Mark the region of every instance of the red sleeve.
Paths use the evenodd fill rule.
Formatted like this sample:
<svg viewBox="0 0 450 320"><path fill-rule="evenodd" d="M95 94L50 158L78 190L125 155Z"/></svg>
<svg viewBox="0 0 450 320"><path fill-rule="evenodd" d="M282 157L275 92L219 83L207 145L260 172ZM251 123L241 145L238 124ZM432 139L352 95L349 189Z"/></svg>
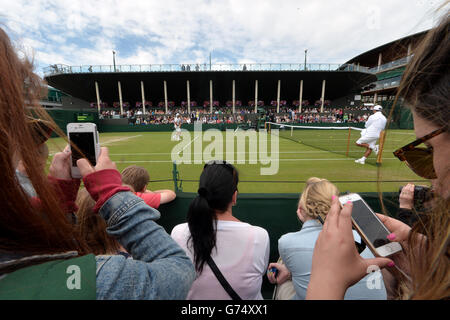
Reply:
<svg viewBox="0 0 450 320"><path fill-rule="evenodd" d="M106 169L91 173L84 177L83 180L85 186L92 198L96 201L96 205L93 209L94 212L98 212L98 211L108 199L118 192L126 191L130 191L130 187L122 186L122 181L120 173L114 169Z"/></svg>
<svg viewBox="0 0 450 320"><path fill-rule="evenodd" d="M161 194L159 193L148 192L144 193L138 193L140 192L136 193L137 196L143 199L146 204L155 209L159 209L158 208L160 205L161 198Z"/></svg>
<svg viewBox="0 0 450 320"><path fill-rule="evenodd" d="M56 178L49 175L48 178L49 181L60 194L61 200L62 198L63 205L67 212L71 213L77 211L78 209L75 202L80 185L81 181L78 179L65 180Z"/></svg>

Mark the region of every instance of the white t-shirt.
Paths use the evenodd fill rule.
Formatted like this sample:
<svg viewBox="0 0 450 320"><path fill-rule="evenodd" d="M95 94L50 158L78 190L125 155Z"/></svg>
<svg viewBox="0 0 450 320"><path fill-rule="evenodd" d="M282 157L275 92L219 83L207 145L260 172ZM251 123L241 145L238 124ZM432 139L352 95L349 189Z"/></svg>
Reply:
<svg viewBox="0 0 450 320"><path fill-rule="evenodd" d="M270 243L268 234L266 230L260 227L241 222L233 221L227 221L217 220L216 246L211 253L211 256L225 278L231 286L242 299L247 300L263 299L261 292L261 288L263 277L266 272L269 261L270 247ZM187 296L187 300L230 300L231 298L219 282L207 263L205 263L201 274L197 276ZM191 241L188 250L187 241L190 235L189 229L187 223L183 223L174 227L171 234L172 238L183 248L193 262L193 253Z"/></svg>
<svg viewBox="0 0 450 320"><path fill-rule="evenodd" d="M385 129L386 123L387 121L385 116L380 112L375 113L369 117L365 124L366 131L364 135L364 136L369 137L376 137L378 138L381 132Z"/></svg>
<svg viewBox="0 0 450 320"><path fill-rule="evenodd" d="M181 126L181 119L180 117L176 117L174 123L175 129L179 129Z"/></svg>

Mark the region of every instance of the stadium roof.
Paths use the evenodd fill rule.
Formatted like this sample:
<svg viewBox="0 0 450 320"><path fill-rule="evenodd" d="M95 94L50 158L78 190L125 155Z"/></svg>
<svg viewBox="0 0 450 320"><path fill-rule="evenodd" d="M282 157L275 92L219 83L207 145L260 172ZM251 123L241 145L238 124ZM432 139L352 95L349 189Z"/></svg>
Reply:
<svg viewBox="0 0 450 320"><path fill-rule="evenodd" d="M303 100L308 100L313 103L321 98L322 80L326 80L326 87L325 100L331 100L345 96L350 93L359 93L361 87L376 80L376 75L367 72L342 70L322 71L244 71L185 71L163 72L98 72L76 73L64 73L49 75L45 77L49 84L74 97L90 102L96 102L95 81L99 86L100 99L110 104L119 101L118 86L118 81L121 82L123 101L132 104L138 101L142 101L140 81L144 83L146 100L157 103L164 100L164 80L167 84L168 100L178 103L187 100L187 90L186 81L189 80L191 101L196 101L200 104L209 99L209 93L210 80L213 80L213 99L223 103L232 99L232 81L235 80L236 100L241 100L244 105L255 98L255 80L258 80L258 100L263 100L268 106L271 100L277 100L277 90L278 80L281 80L281 100L293 101L299 99L299 82L303 79Z"/></svg>
<svg viewBox="0 0 450 320"><path fill-rule="evenodd" d="M382 59L384 63L398 59L407 56L407 51L408 45L411 43L413 49L423 37L429 30L425 30L393 41L382 45L365 52L349 60L345 64L359 64L366 67L373 67L377 65L378 61L379 54L382 53Z"/></svg>

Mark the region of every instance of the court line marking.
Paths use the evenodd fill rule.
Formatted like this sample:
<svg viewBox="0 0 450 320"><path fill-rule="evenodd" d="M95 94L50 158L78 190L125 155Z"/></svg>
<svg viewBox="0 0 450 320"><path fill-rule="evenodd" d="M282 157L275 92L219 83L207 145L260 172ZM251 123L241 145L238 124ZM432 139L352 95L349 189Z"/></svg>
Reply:
<svg viewBox="0 0 450 320"><path fill-rule="evenodd" d="M192 140L190 140L192 141L188 144L179 152L177 153L179 154L185 150L189 145L190 147L190 143L191 145L195 140L199 138L201 136L198 136Z"/></svg>
<svg viewBox="0 0 450 320"><path fill-rule="evenodd" d="M290 137L286 137L280 136L282 138L290 140L294 142L303 144L302 141L314 140L315 141L348 141L348 139L336 139L332 138L324 139L319 139L315 138L311 139L295 140ZM389 139L389 141L393 141L398 142L398 141L402 141L404 140L394 139ZM353 139L350 141L355 141L358 139Z"/></svg>
<svg viewBox="0 0 450 320"><path fill-rule="evenodd" d="M328 159L318 158L320 159L279 159L277 160L282 162L285 161L353 161L356 159L341 159L337 158L331 159L332 158ZM126 161L114 160L114 162L119 163L173 163L173 161L169 160L146 160ZM397 160L397 158L386 158L382 160ZM237 159L236 161L232 160L234 161L229 163L234 163L239 164ZM252 165L249 163L242 163L246 165ZM193 159L190 164L195 164ZM202 160L202 164L206 163ZM224 159L227 160L228 162L228 159ZM258 163L257 163L257 164L262 165Z"/></svg>
<svg viewBox="0 0 450 320"><path fill-rule="evenodd" d="M320 153L341 152L345 154L346 150L338 150L336 151L287 151L268 153L269 154L297 154ZM113 156L134 156L155 155L170 155L173 153L111 153L108 155ZM232 153L235 154L259 154L259 152L238 152L236 151ZM349 153L361 153L365 150L361 150L359 151L349 151ZM199 153L191 152L192 155L201 155L205 153ZM222 153L227 153L226 150ZM385 151L387 150L382 150Z"/></svg>
<svg viewBox="0 0 450 320"><path fill-rule="evenodd" d="M109 144L111 143L118 142L134 138L143 136L141 135L136 135L128 137L120 138L109 140L105 142L101 142L100 145L100 146L104 146ZM53 152L49 153L49 156L53 156L57 153L62 151L55 151L57 152Z"/></svg>
<svg viewBox="0 0 450 320"><path fill-rule="evenodd" d="M338 152L345 153L347 150L325 151L317 150L319 151L292 151L272 152L274 153L268 152L269 155L284 154L318 154L334 152ZM157 152L155 153L109 153L110 156L151 156L166 155L170 155L173 153L163 152L159 153ZM232 154L259 154L259 152L238 152L236 151ZM364 150L358 151L349 151L349 153L354 154L358 154L363 152ZM191 152L191 155L202 155L205 153ZM49 156L54 156L55 153L50 153ZM227 154L226 149L222 154ZM186 146L180 153L185 150ZM390 152L389 150L386 152Z"/></svg>
<svg viewBox="0 0 450 320"><path fill-rule="evenodd" d="M100 142L101 146L106 145L110 143L118 142L134 138L143 136L141 135L136 135L134 136L127 137L121 138L120 138L109 140L105 142Z"/></svg>

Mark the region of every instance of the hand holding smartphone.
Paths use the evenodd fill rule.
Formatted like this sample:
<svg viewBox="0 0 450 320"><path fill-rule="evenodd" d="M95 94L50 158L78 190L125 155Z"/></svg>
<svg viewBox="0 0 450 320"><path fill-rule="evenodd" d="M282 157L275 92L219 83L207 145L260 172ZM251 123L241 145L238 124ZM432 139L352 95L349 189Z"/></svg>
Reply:
<svg viewBox="0 0 450 320"><path fill-rule="evenodd" d="M69 140L71 148L71 172L72 178L80 178L82 177L78 167L77 166L77 160L84 158L88 159L92 166L96 165L100 151L100 146L97 128L95 123L69 123L67 126L67 133ZM72 144L76 146L77 148L72 147Z"/></svg>
<svg viewBox="0 0 450 320"><path fill-rule="evenodd" d="M349 198L347 196L339 201L337 197L333 197L330 210L326 217L324 227L320 233L315 245L312 264L310 281L308 287L306 299L343 299L346 291L349 287L356 283L366 276L371 266L378 266L379 268L392 267L395 265L391 259L382 257L377 253L375 258L364 258L355 250L354 243L354 234L351 227L356 227L353 221L352 216L355 211L353 203L349 203ZM342 207L341 203L345 203Z"/></svg>
<svg viewBox="0 0 450 320"><path fill-rule="evenodd" d="M72 178L71 173L71 169L70 148L68 144L63 151L64 152L59 152L54 155L51 163L49 169L49 175L55 178L65 180L71 180Z"/></svg>
<svg viewBox="0 0 450 320"><path fill-rule="evenodd" d="M342 205L349 201L351 201L353 205L352 216L352 221L353 225L365 243L376 257L387 257L403 250L398 242L390 242L386 237L391 233L379 219L373 211L363 199L361 196L355 193L350 194L339 197L339 200Z"/></svg>

